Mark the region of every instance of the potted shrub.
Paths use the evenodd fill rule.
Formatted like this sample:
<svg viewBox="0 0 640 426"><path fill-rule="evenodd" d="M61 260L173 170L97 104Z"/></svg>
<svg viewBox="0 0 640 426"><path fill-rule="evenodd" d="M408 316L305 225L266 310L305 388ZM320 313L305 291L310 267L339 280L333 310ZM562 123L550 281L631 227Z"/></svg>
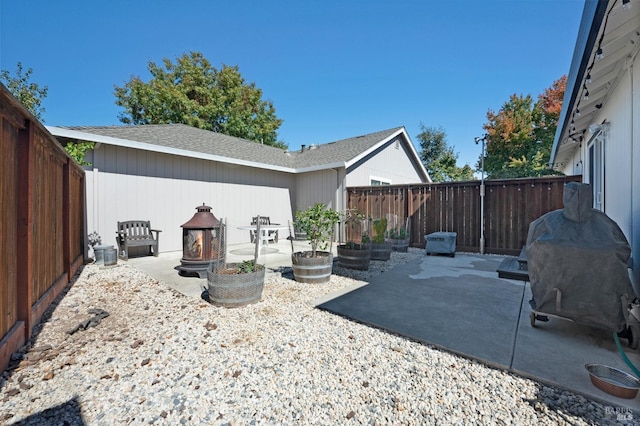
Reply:
<svg viewBox="0 0 640 426"><path fill-rule="evenodd" d="M410 241L409 235L407 230L408 226L402 227L397 226L393 228L388 231L386 241L390 243L393 251L402 252L407 252ZM408 224L408 218L407 221Z"/></svg>
<svg viewBox="0 0 640 426"><path fill-rule="evenodd" d="M308 283L325 283L329 281L332 272L333 256L331 249L335 225L339 222L340 216L338 212L325 206L321 203L317 203L305 210L296 211L294 226L297 234L305 235L310 245L311 250L294 252L292 240L292 264L294 279L299 282Z"/></svg>
<svg viewBox="0 0 640 426"><path fill-rule="evenodd" d="M371 260L380 260L385 261L390 259L392 249L392 245L390 243L385 241L385 237L387 230L387 219L384 218L373 220L373 236L371 244Z"/></svg>
<svg viewBox="0 0 640 426"><path fill-rule="evenodd" d="M89 254L88 252L89 257L94 257L95 255L95 247L100 246L101 246L101 238L99 234L95 231L88 235L88 242Z"/></svg>
<svg viewBox="0 0 640 426"><path fill-rule="evenodd" d="M343 222L346 229L348 239L346 243L338 246L338 261L340 266L350 269L364 270L368 270L371 256L370 245L367 229L367 218L355 209L348 209L344 214L344 218ZM361 234L360 242L356 242L356 235Z"/></svg>
<svg viewBox="0 0 640 426"><path fill-rule="evenodd" d="M220 261L212 261L207 272L208 290L208 298L211 303L218 306L230 307L239 307L258 302L263 292L265 275L265 266L257 263L259 238L256 238L255 243L256 247L253 261L249 260L238 263L231 263L227 264L225 260L226 256ZM218 253L226 253L226 247L218 247ZM221 232L226 232L226 225L221 225ZM226 234L225 237L219 240L226 240Z"/></svg>

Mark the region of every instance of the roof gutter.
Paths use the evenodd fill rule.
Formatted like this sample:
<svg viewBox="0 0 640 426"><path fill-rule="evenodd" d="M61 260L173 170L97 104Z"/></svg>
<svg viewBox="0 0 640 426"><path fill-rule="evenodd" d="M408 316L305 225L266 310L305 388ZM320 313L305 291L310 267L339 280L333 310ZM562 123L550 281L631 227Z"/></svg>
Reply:
<svg viewBox="0 0 640 426"><path fill-rule="evenodd" d="M599 0L586 0L585 4L569 73L567 80L567 85L563 100L563 105L559 119L553 144L551 154L549 165L552 169L561 143L562 138L568 126L570 117L576 103L584 76L604 18L609 4L609 0L597 1Z"/></svg>

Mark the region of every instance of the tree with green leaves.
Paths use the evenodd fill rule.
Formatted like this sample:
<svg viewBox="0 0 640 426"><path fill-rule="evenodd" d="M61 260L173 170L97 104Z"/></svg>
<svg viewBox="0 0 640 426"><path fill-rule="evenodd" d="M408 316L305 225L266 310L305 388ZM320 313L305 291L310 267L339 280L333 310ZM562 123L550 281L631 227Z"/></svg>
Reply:
<svg viewBox="0 0 640 426"><path fill-rule="evenodd" d="M45 112L45 108L41 106L43 100L47 95L48 87L30 81L33 71L30 67L24 72L22 63L18 61L15 75L11 75L7 69L0 72L0 79L10 92L41 122L45 122L41 114ZM86 152L92 149L96 145L92 142L67 140L61 142L68 154L80 165L90 165L90 163L85 161Z"/></svg>
<svg viewBox="0 0 640 426"><path fill-rule="evenodd" d="M283 148L287 147L285 143L277 140L277 131L283 121L277 117L273 103L262 99L263 92L252 83L246 83L237 66L222 65L218 70L199 52L191 52L180 57L174 63L165 57L160 65L150 61L147 66L152 78L145 83L140 77L133 77L121 87L115 86L116 104L124 108L124 112L119 115L120 121L127 124L157 124L180 123Z"/></svg>
<svg viewBox="0 0 640 426"><path fill-rule="evenodd" d="M526 96L513 94L497 113L490 110L487 113L488 122L483 125L486 132L486 150L484 163L485 171L489 178L509 178L542 176L559 174L548 166L554 137L557 126L566 84L566 75L557 80L539 96L535 103L531 95Z"/></svg>
<svg viewBox="0 0 640 426"><path fill-rule="evenodd" d="M473 169L467 164L462 167L457 167L458 154L454 152L454 147L448 146L445 130L441 128L427 127L422 123L420 124L421 132L417 137L420 142L420 158L433 182L445 182L473 180Z"/></svg>
<svg viewBox="0 0 640 426"><path fill-rule="evenodd" d="M43 99L47 96L48 86L41 86L36 83L30 81L33 71L30 67L24 72L22 63L18 61L17 65L15 75L11 75L8 70L4 70L0 71L0 79L10 92L40 121L44 122L42 115L45 111L45 108L41 106Z"/></svg>

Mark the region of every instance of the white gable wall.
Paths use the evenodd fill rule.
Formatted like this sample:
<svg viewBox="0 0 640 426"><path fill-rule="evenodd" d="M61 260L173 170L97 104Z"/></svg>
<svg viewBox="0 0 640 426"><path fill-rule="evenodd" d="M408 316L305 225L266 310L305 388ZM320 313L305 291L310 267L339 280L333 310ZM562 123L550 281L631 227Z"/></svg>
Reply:
<svg viewBox="0 0 640 426"><path fill-rule="evenodd" d="M96 231L101 235L103 244L115 244L115 233L118 221L133 220L150 220L153 228L162 230L160 237L160 252L182 251L182 224L188 221L196 212L196 207L204 203L212 207L212 213L219 219L227 219L229 245L249 241L248 231L240 231L236 227L249 224L252 217L258 215L269 216L272 222L286 224L291 219L293 183L292 174L233 165L109 145L99 145L93 154L93 168L87 169L87 217L88 233Z"/></svg>
<svg viewBox="0 0 640 426"><path fill-rule="evenodd" d="M610 89L612 93L597 115L590 121L595 124L600 124L604 121L610 124L605 136L604 155L604 212L618 224L632 247L634 285L636 292L640 294L640 145L640 64L636 55L632 65L625 72L617 86ZM572 174L578 170L583 176L583 181L588 183L588 142L591 135L587 132L584 140L574 154L573 158L562 171L566 174Z"/></svg>
<svg viewBox="0 0 640 426"><path fill-rule="evenodd" d="M367 186L371 185L371 179L376 179L385 181L391 184L398 184L417 183L421 182L421 178L410 159L412 155L408 150L402 138L398 136L370 155L348 169L346 182L348 187L357 186Z"/></svg>

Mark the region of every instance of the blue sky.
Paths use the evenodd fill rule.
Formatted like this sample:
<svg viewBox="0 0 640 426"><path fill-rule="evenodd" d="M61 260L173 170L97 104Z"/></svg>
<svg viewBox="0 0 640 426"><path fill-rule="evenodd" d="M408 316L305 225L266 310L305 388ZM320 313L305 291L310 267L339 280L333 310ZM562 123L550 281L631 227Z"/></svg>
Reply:
<svg viewBox="0 0 640 426"><path fill-rule="evenodd" d="M458 165L475 165L481 152L473 138L482 135L487 110L499 110L512 93L536 96L562 75L568 73L584 3L580 0L450 0L382 1L378 0L268 1L73 0L57 2L46 0L0 0L0 68L14 73L18 61L33 71L31 80L50 88L43 105L45 125L118 125L121 108L115 105L114 85L121 86L134 75L148 81L148 61L174 60L185 52L200 51L217 68L224 64L238 66L243 77L263 90L263 97L273 102L278 116L284 121L277 134L294 151L302 144L323 143L404 125L419 152L420 124L445 129L449 145L459 154Z"/></svg>

